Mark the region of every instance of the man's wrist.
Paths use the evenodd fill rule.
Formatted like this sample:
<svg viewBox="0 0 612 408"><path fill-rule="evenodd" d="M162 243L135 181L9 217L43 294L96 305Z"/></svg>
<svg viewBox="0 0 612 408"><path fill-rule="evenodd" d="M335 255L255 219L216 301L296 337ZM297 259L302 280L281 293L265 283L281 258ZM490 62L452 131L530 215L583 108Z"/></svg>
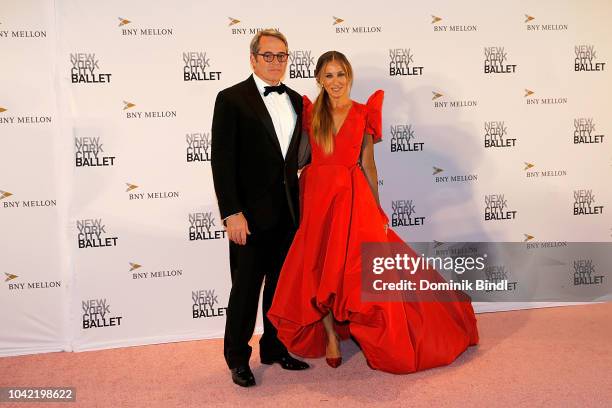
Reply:
<svg viewBox="0 0 612 408"><path fill-rule="evenodd" d="M232 214L222 219L222 221L225 225L225 223L229 218L237 215L241 215L242 213L243 212L238 212L233 214Z"/></svg>

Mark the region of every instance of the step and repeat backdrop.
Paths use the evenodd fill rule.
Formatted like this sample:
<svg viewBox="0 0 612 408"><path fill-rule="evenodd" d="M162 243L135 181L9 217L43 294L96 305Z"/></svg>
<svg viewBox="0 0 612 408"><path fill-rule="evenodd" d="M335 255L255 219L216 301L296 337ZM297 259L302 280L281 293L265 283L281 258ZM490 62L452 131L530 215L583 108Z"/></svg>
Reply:
<svg viewBox="0 0 612 408"><path fill-rule="evenodd" d="M332 49L343 51L352 62L355 74L352 98L363 103L376 88L385 90L383 141L376 146L381 202L395 229L406 241L503 241L531 243L534 250L574 241L612 241L612 168L611 119L612 4L604 0L574 1L541 0L494 3L484 0L407 3L403 1L329 3L321 0L299 3L182 0L171 3L163 1L4 0L0 4L0 239L0 356L63 350L83 350L216 337L222 337L230 285L227 241L217 208L210 169L210 129L216 92L249 76L249 41L258 30L275 27L287 35L291 51L285 83L313 100L317 93L313 70L319 54ZM503 310L546 305L519 303L476 303L477 311Z"/></svg>

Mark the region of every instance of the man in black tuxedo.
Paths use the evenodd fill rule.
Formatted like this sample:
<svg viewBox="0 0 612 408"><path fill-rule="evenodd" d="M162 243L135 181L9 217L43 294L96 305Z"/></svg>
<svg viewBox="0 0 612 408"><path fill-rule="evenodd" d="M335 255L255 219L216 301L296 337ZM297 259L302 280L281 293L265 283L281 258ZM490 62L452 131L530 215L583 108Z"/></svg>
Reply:
<svg viewBox="0 0 612 408"><path fill-rule="evenodd" d="M248 79L220 92L216 98L212 127L212 169L215 189L221 215L225 223L229 240L232 287L228 305L224 342L224 354L235 384L246 387L256 384L249 366L251 348L248 343L253 334L262 282L266 278L263 294L264 333L260 341L260 361L265 364L279 363L284 369L299 370L309 368L307 364L290 356L285 346L278 340L276 330L266 316L272 302L280 271L298 225L299 215L297 168L297 153L301 135L302 97L280 82L286 71L288 48L284 35L275 30L263 30L252 39L250 61L254 73Z"/></svg>

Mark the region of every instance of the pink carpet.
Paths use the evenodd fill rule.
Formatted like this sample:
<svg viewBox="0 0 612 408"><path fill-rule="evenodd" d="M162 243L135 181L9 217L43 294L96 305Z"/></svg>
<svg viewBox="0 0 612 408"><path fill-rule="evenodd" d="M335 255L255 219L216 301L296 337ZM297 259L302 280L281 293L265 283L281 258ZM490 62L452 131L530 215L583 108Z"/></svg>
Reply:
<svg viewBox="0 0 612 408"><path fill-rule="evenodd" d="M344 364L335 370L326 366L324 360L307 360L314 366L305 372L287 372L276 366L262 366L255 357L251 362L258 386L247 389L237 387L231 381L222 356L222 340L207 340L77 353L52 353L37 355L0 358L0 386L74 386L77 391L77 403L8 404L0 402L0 407L160 407L253 406L328 407L343 406L480 407L612 407L612 303L590 305L482 314L478 315L481 344L468 350L452 365L409 375L397 376L370 370L366 365L363 356L352 342L343 342Z"/></svg>

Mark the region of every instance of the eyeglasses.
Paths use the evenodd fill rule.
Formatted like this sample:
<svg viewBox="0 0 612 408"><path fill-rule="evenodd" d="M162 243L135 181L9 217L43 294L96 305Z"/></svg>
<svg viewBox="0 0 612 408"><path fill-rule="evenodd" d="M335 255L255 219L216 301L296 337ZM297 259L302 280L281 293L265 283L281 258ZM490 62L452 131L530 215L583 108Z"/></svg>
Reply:
<svg viewBox="0 0 612 408"><path fill-rule="evenodd" d="M289 54L285 53L281 53L275 54L271 52L266 52L262 54L258 53L254 54L263 57L264 61L269 62L267 63L273 62L275 57L276 57L277 61L280 63L286 62Z"/></svg>

